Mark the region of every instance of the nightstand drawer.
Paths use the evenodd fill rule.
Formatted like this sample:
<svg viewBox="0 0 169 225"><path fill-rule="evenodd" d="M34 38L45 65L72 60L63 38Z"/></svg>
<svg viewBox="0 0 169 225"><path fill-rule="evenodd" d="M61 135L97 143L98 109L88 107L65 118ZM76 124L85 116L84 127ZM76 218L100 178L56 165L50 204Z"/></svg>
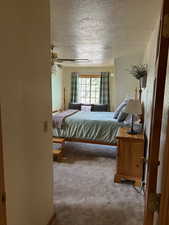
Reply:
<svg viewBox="0 0 169 225"><path fill-rule="evenodd" d="M135 141L136 142L128 142L128 140L124 140L120 140L120 141L118 149L118 165L117 169L119 174L127 174L127 175L136 177L137 176L142 176L143 161L144 151L144 143Z"/></svg>
<svg viewBox="0 0 169 225"><path fill-rule="evenodd" d="M117 164L117 172L115 178L115 182L120 182L120 181L122 178L131 180L136 181L139 186L141 183L142 178L143 174L144 152L144 138L140 139L142 138L137 139L132 135L126 137L128 138L120 136L118 139L118 145ZM139 183L138 181L139 179Z"/></svg>

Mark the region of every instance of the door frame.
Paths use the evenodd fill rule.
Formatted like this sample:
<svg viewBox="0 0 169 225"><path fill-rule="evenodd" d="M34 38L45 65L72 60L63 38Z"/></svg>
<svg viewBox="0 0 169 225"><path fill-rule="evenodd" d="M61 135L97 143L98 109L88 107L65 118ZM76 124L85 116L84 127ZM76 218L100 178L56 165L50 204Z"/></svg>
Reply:
<svg viewBox="0 0 169 225"><path fill-rule="evenodd" d="M157 180L159 161L160 141L162 121L163 111L163 107L165 87L167 68L168 57L169 41L169 34L166 33L166 26L169 25L169 21L166 22L166 15L169 15L169 4L168 0L163 0L163 2L159 32L159 36L157 45L156 70L155 78L154 83L154 94L152 106L152 111L150 137L149 148L148 165L147 180L147 184L145 200L145 206L144 225L153 225L154 217L154 212L150 209L149 204L151 204L151 196L156 194ZM163 223L159 224L163 225Z"/></svg>
<svg viewBox="0 0 169 225"><path fill-rule="evenodd" d="M162 191L161 200L159 216L159 224L162 225L168 225L169 217L169 162L168 164L169 156L169 142L166 140L169 140L169 113L168 111L167 131L165 143L165 147L164 149L165 153L164 158L163 177L164 177L162 185Z"/></svg>
<svg viewBox="0 0 169 225"><path fill-rule="evenodd" d="M160 138L162 119L164 92L166 75L167 61L168 56L169 38L167 38L162 35L164 28L164 16L169 13L169 4L168 0L164 0L163 11L161 19L162 23L162 29L159 42L159 55L157 65L158 65L156 79L153 106L151 124L150 142L149 147L150 151L148 167L148 178L146 198L145 214L144 221L144 225L153 225L153 217L154 213L153 213L148 209L148 205L149 199L151 193L156 193L157 179L158 166L160 141ZM4 168L3 148L2 139L2 135L1 112L1 107L0 110L0 187L2 187L2 191L0 198L0 202L2 199L2 194L5 194ZM162 199L160 211L160 221L161 221L160 225L167 225L167 221L164 220L163 217L166 213L168 209L168 199L163 197ZM0 211L0 213L3 217L2 222L0 219L0 225L7 225L6 218L6 203L4 200L3 206L3 210L2 215ZM167 178L164 184L164 192L169 185L169 163L165 169L165 173L167 174ZM167 145L166 150L167 157L169 158L169 145ZM165 210L162 212L163 208Z"/></svg>
<svg viewBox="0 0 169 225"><path fill-rule="evenodd" d="M7 225L6 210L6 196L5 187L4 170L4 164L3 151L2 134L2 128L1 111L1 106L0 109L0 225Z"/></svg>

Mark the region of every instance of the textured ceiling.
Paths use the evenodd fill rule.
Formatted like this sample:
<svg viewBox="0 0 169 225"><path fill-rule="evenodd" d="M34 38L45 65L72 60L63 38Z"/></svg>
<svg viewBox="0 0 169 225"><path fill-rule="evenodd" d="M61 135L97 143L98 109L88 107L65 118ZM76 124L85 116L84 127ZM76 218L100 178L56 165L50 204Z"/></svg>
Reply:
<svg viewBox="0 0 169 225"><path fill-rule="evenodd" d="M112 64L115 57L134 51L143 51L144 49L156 22L159 14L161 0L51 0L51 43L56 46L55 51L58 53L59 57L66 58L88 58L89 60L88 64L93 64L108 65Z"/></svg>

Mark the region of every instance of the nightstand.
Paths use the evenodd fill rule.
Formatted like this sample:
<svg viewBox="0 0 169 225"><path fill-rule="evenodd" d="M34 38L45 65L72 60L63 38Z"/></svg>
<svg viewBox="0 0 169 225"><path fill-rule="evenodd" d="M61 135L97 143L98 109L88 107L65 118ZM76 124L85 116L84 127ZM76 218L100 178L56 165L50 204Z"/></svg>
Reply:
<svg viewBox="0 0 169 225"><path fill-rule="evenodd" d="M117 160L117 171L114 178L114 182L119 183L120 183L122 179L133 181L135 186L141 186L143 174L144 154L144 135L143 133L134 135L128 134L127 132L129 128L124 128L124 127L119 129L117 136L118 147Z"/></svg>

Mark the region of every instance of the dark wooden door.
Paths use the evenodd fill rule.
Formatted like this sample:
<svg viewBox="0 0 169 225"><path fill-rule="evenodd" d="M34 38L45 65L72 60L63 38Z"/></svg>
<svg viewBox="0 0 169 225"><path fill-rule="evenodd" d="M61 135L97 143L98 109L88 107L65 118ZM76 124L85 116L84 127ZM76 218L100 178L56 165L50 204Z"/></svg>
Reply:
<svg viewBox="0 0 169 225"><path fill-rule="evenodd" d="M1 112L0 114L0 225L6 225L6 201L5 190L4 173L4 166L3 168L4 162L3 157L2 138L2 134L1 117Z"/></svg>
<svg viewBox="0 0 169 225"><path fill-rule="evenodd" d="M169 57L168 59L167 74L165 87L164 102L163 110L162 125L161 135L160 152L160 158L164 159L163 160L163 166L160 171L159 174L161 181L161 187L160 185L161 191L161 199L160 210L158 214L158 223L164 225L168 225L169 223L169 162L168 164L169 160Z"/></svg>
<svg viewBox="0 0 169 225"><path fill-rule="evenodd" d="M158 42L157 47L157 53L156 70L154 88L154 95L152 111L151 126L150 138L149 147L148 172L147 177L147 185L145 201L145 208L144 225L153 225L154 219L154 213L150 206L151 198L156 193L157 185L157 178L159 163L160 140L162 123L163 115L164 98L166 79L167 62L168 58L169 38L169 22L168 18L169 12L169 0L163 0L163 4L161 16L161 21L160 25ZM164 225L162 222L160 225Z"/></svg>

